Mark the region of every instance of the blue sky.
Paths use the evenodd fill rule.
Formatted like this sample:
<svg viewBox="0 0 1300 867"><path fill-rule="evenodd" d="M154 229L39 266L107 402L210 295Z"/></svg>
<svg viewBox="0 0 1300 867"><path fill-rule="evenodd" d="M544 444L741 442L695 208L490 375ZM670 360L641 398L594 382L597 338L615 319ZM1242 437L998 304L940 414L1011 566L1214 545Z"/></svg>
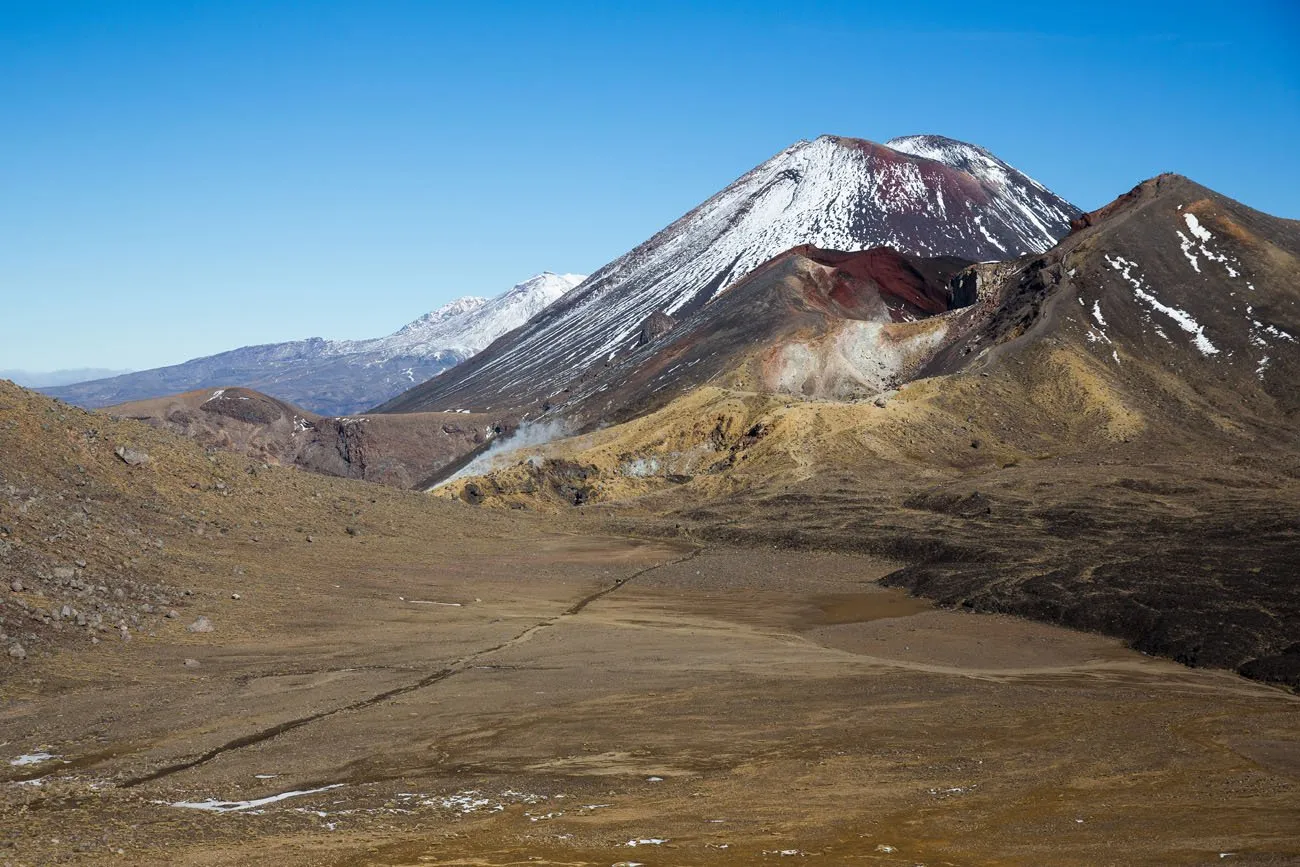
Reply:
<svg viewBox="0 0 1300 867"><path fill-rule="evenodd" d="M704 3L162 2L0 2L0 368L152 367L242 345L314 336L365 337L383 334L457 295L497 293L540 270L589 272L622 253L787 144L827 132L876 139L930 131L979 143L1085 209L1097 207L1151 174L1175 170L1264 211L1300 219L1300 4L1291 2L961 3Z"/></svg>

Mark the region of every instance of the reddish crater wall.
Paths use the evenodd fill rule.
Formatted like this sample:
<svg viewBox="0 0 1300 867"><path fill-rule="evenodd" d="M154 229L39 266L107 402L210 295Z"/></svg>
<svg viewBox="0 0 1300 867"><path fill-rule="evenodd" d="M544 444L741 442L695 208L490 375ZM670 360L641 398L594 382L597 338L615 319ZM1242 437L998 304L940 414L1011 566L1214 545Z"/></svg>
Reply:
<svg viewBox="0 0 1300 867"><path fill-rule="evenodd" d="M850 315L865 311L865 306L877 293L893 307L901 303L926 314L937 314L950 310L952 298L946 280L923 274L906 256L886 247L850 253L801 245L788 251L833 269L832 284L829 297Z"/></svg>

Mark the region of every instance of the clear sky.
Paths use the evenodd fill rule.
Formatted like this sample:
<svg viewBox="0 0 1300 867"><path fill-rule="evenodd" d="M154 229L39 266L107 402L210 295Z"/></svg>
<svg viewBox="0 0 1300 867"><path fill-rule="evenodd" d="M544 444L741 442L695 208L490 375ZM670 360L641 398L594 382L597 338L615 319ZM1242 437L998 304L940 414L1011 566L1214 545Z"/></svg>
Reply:
<svg viewBox="0 0 1300 867"><path fill-rule="evenodd" d="M1264 211L1300 219L1300 2L896 2L520 3L39 0L0 2L0 368L152 367L247 344L309 337L378 337L455 296L497 293L538 271L589 272L633 246L759 162L799 139L830 133L880 140L930 131L981 144L1085 209L1098 207L1149 175L1174 170Z"/></svg>

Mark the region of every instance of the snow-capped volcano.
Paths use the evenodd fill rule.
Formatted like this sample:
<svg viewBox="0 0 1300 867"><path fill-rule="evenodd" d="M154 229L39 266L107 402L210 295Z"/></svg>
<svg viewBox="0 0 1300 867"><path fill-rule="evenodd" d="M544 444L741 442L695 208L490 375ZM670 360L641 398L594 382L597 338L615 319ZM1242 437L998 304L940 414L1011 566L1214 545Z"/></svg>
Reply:
<svg viewBox="0 0 1300 867"><path fill-rule="evenodd" d="M850 252L886 245L906 254L992 261L1045 250L1066 234L1078 209L982 149L933 135L896 140L897 148L851 138L824 136L796 143L754 169L639 246L603 268L521 330L460 367L382 407L387 411L466 408L531 411L592 367L610 362L636 345L641 326L652 314L686 317L762 263L799 244Z"/></svg>
<svg viewBox="0 0 1300 867"><path fill-rule="evenodd" d="M45 390L69 402L94 408L204 388L239 386L253 388L322 415L346 415L376 404L466 359L519 326L584 280L583 275L543 272L490 299L473 296L461 297L411 322L389 336L362 340L327 340L319 338L241 348L172 366Z"/></svg>

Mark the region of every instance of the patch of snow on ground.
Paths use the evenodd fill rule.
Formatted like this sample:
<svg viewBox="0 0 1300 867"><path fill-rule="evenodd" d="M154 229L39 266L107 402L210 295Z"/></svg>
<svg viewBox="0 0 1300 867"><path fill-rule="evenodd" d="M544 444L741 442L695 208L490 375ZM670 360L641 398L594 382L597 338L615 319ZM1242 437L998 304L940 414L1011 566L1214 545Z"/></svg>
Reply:
<svg viewBox="0 0 1300 867"><path fill-rule="evenodd" d="M1252 317L1250 321L1250 330L1249 339L1251 344L1259 349L1264 350L1261 354L1256 367L1256 374L1262 381L1272 359L1267 352L1269 344L1264 335L1267 335L1293 343L1297 342L1295 337L1271 324L1267 325ZM1253 314L1252 306L1247 305L1246 310L1248 315Z"/></svg>
<svg viewBox="0 0 1300 867"><path fill-rule="evenodd" d="M1153 294L1145 289L1141 278L1133 275L1133 270L1137 267L1136 263L1117 256L1113 258L1107 254L1105 258L1112 268L1120 273L1124 280L1132 286L1135 296L1157 311L1172 319L1181 329L1192 335L1193 343L1202 354L1208 357L1220 352L1204 334L1204 326L1199 325L1193 317L1185 311L1164 304Z"/></svg>
<svg viewBox="0 0 1300 867"><path fill-rule="evenodd" d="M1093 317L1103 329L1107 326L1102 314L1099 300L1093 302L1094 304L1092 310Z"/></svg>
<svg viewBox="0 0 1300 867"><path fill-rule="evenodd" d="M1184 220L1190 232L1203 243L1212 240L1213 236L1208 230L1201 226L1196 216L1188 211L1183 213Z"/></svg>
<svg viewBox="0 0 1300 867"><path fill-rule="evenodd" d="M237 812L252 809L291 798L318 793L338 788L344 785L340 783L309 790L299 790L291 791L258 799L239 801L225 801L213 799L197 802L189 802L183 801L171 803L171 807L194 809L215 812Z"/></svg>
<svg viewBox="0 0 1300 867"><path fill-rule="evenodd" d="M430 801L423 801L423 805L436 806L466 814L486 809L496 813L504 810L504 805L485 796L476 790L472 790L454 794Z"/></svg>
<svg viewBox="0 0 1300 867"><path fill-rule="evenodd" d="M1200 224L1195 215L1185 211L1183 215L1188 229L1199 242L1198 252L1211 261L1221 264L1230 278L1240 277L1240 262L1227 254L1214 251L1207 246L1214 236L1210 231ZM1194 244L1181 231L1177 231L1183 253L1189 259L1194 269L1200 272L1199 264L1192 250ZM1248 283L1248 287L1253 289L1252 285Z"/></svg>
<svg viewBox="0 0 1300 867"><path fill-rule="evenodd" d="M20 767L38 764L59 758L59 756L45 752L37 752L35 753L22 755L9 761L10 766Z"/></svg>
<svg viewBox="0 0 1300 867"><path fill-rule="evenodd" d="M1290 342L1296 342L1296 338L1289 333L1270 324L1271 325L1263 326L1263 330L1272 336L1280 338Z"/></svg>
<svg viewBox="0 0 1300 867"><path fill-rule="evenodd" d="M1176 232L1180 240L1180 245L1182 252L1196 272L1200 273L1199 261L1192 251L1194 246L1191 240L1181 231Z"/></svg>
<svg viewBox="0 0 1300 867"><path fill-rule="evenodd" d="M546 796L507 789L494 797L479 790L463 790L451 794L431 796L414 792L397 793L396 798L404 802L414 802L392 812L409 812L408 807L430 807L465 814L481 812L498 813L504 811L508 804L522 803L531 805L547 800Z"/></svg>
<svg viewBox="0 0 1300 867"><path fill-rule="evenodd" d="M1006 252L1005 247L987 231L982 222L982 217L975 217L975 224L985 239L1000 250Z"/></svg>

